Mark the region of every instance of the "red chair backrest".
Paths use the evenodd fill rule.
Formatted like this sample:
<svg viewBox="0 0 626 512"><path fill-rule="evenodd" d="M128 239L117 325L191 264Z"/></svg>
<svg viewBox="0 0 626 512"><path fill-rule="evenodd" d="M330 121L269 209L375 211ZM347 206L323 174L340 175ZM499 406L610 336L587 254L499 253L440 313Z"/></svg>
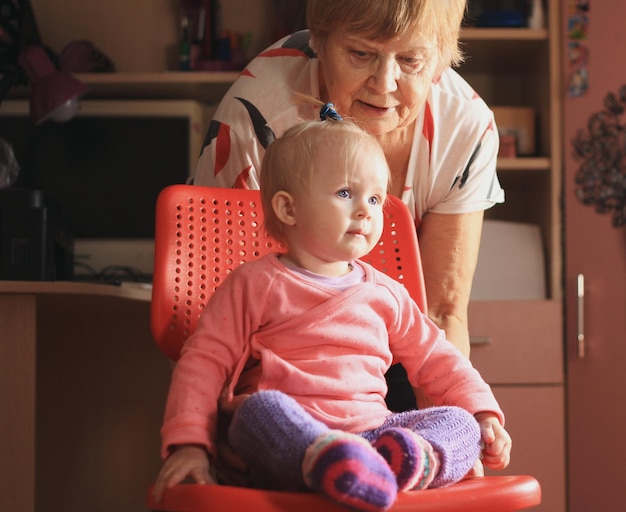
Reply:
<svg viewBox="0 0 626 512"><path fill-rule="evenodd" d="M151 312L151 326L153 337L160 348L171 360L177 360L184 341L195 329L198 319L210 296L231 271L239 265L268 253L280 251L281 245L265 233L259 190L216 188L188 185L173 185L164 189L158 197L156 209L155 255ZM362 259L402 283L423 311L427 310L421 263L414 223L407 207L398 198L390 196L385 206L385 225L381 239L371 253Z"/></svg>

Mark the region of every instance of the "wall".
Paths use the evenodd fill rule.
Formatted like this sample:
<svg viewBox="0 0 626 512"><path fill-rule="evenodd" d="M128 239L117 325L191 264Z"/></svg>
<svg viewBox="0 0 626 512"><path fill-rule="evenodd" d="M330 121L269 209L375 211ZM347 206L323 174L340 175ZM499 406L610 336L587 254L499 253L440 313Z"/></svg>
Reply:
<svg viewBox="0 0 626 512"><path fill-rule="evenodd" d="M92 2L81 0L31 0L43 42L56 52L60 52L67 43L75 40L88 38L103 52L114 61L118 72L142 72L176 70L179 29L180 2L173 0L112 0ZM272 41L270 18L275 14L273 0L222 0L221 25L225 28L241 32L253 31L253 37L250 54L258 53Z"/></svg>

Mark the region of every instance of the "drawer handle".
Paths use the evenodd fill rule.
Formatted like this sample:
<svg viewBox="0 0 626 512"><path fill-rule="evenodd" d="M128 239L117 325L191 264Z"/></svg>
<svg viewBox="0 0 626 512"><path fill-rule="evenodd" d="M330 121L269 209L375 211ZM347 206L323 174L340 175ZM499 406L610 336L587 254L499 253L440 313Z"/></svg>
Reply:
<svg viewBox="0 0 626 512"><path fill-rule="evenodd" d="M578 274L577 277L577 351L579 359L584 359L586 346L585 340L584 323L585 288L585 280L583 274Z"/></svg>
<svg viewBox="0 0 626 512"><path fill-rule="evenodd" d="M492 338L489 336L470 336L470 346L481 346L488 345L492 343Z"/></svg>

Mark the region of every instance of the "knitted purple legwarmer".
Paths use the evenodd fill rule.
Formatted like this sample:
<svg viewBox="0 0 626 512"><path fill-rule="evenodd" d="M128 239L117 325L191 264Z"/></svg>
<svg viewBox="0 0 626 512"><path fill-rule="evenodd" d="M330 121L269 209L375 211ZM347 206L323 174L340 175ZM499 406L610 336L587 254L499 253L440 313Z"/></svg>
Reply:
<svg viewBox="0 0 626 512"><path fill-rule="evenodd" d="M336 430L331 430L321 436L307 449L302 466L305 480L309 487L333 501L363 512L383 512L394 503L398 490L396 477L384 458L372 446L369 442L358 435Z"/></svg>
<svg viewBox="0 0 626 512"><path fill-rule="evenodd" d="M372 442L386 429L393 427L401 427L408 428L422 437L432 446L439 459L439 469L429 487L443 487L459 481L467 474L479 457L481 436L478 422L470 413L460 407L448 406L443 406L403 412L391 415L380 428L363 434L365 438Z"/></svg>
<svg viewBox="0 0 626 512"><path fill-rule="evenodd" d="M393 427L383 431L372 443L373 447L382 455L395 475L399 492L415 489L425 489L430 485L438 471L439 462L431 445L423 438L411 430L406 428Z"/></svg>
<svg viewBox="0 0 626 512"><path fill-rule="evenodd" d="M429 487L443 487L460 481L473 467L480 454L481 436L480 427L474 416L464 409L456 407L425 408L423 417L411 428L430 443L439 457L440 469Z"/></svg>
<svg viewBox="0 0 626 512"><path fill-rule="evenodd" d="M259 391L248 397L235 413L228 431L229 443L244 459L248 466L251 485L259 488L285 490L299 490L312 489L332 500L364 512L378 512L386 510L395 500L397 493L396 478L383 457L365 440L360 436L330 429L310 416L295 400L278 391Z"/></svg>
<svg viewBox="0 0 626 512"><path fill-rule="evenodd" d="M237 453L241 455L248 465L250 482L256 488L301 491L309 489L303 480L302 463L306 449L322 434L329 431L327 426L311 417L296 401L281 392L268 390L255 392L237 409L228 431L229 444Z"/></svg>

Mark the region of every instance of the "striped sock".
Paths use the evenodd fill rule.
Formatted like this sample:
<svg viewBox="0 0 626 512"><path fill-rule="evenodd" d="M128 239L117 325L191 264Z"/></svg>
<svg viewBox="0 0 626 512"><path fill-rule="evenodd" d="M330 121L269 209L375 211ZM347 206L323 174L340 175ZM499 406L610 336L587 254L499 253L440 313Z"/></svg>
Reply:
<svg viewBox="0 0 626 512"><path fill-rule="evenodd" d="M396 477L399 492L414 489L422 489L427 488L434 478L438 469L438 461L431 445L419 435L408 429L396 427L384 430L372 443L374 447L385 459Z"/></svg>
<svg viewBox="0 0 626 512"><path fill-rule="evenodd" d="M305 481L310 488L338 503L366 512L384 511L393 504L397 495L397 486L396 479L383 457L364 439L358 435L332 430L319 436L307 449L302 466Z"/></svg>

